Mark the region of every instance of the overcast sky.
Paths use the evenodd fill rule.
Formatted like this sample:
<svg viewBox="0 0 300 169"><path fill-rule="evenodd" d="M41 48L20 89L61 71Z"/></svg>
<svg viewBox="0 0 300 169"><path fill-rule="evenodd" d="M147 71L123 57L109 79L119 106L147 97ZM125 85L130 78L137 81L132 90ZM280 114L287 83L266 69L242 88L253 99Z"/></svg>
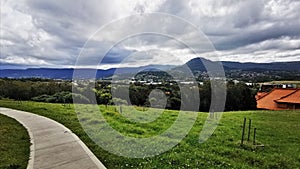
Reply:
<svg viewBox="0 0 300 169"><path fill-rule="evenodd" d="M181 18L194 25L201 35L206 36L213 45L217 52L196 49L196 55L211 59L217 54L219 59L223 61L258 62L300 61L300 0L58 0L1 0L1 34L0 38L1 50L0 63L2 68L43 67L74 67L77 59L85 44L89 40L88 50L85 66L99 65L94 57L99 57L98 52L110 46L115 45L100 63L100 68L105 68L123 66L139 66L149 64L179 64L194 57L186 47L170 37L148 34L130 37L117 44L118 36L123 31L138 32L165 28L170 32L178 32L183 39L195 40L195 34L184 28L187 26L176 20L166 21L164 25L159 25L154 21L140 22L127 16L134 15L140 15L155 12L170 14ZM123 25L121 29L109 25L115 21L126 18L127 23ZM94 34L106 25L107 31Z"/></svg>

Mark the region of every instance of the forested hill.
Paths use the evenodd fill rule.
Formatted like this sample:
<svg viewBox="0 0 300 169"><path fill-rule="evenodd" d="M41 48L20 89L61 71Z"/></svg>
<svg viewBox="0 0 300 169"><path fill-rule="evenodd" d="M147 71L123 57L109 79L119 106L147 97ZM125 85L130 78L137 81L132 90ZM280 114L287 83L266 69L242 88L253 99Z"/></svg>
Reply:
<svg viewBox="0 0 300 169"><path fill-rule="evenodd" d="M244 70L259 70L257 69L263 70L282 71L300 71L300 61L295 61L297 62L282 62L264 63L248 63L230 62L222 62L223 66L225 66L228 68Z"/></svg>
<svg viewBox="0 0 300 169"><path fill-rule="evenodd" d="M193 72L206 71L206 67L213 66L214 64L218 64L222 63L222 65L225 71L239 70L256 72L261 71L279 71L296 72L300 72L300 61L292 62L284 62L262 63L248 63L232 62L224 61L219 63L215 62L202 58L196 58L191 60L185 64ZM0 78L36 78L59 79L67 79L69 80L73 78L74 69L70 68L64 69L42 68L31 68L27 69L0 69ZM94 69L76 69L80 70L80 74L78 78L94 78L96 72L96 79L100 79L110 77L115 73L120 74L126 74L137 73L144 70L145 71L161 70L163 71L168 70L185 71L184 66L162 65L150 65L148 66L137 67L129 68L113 68L105 70L99 69L97 71Z"/></svg>
<svg viewBox="0 0 300 169"><path fill-rule="evenodd" d="M254 71L258 70L273 71L300 71L300 61L290 62L282 62L262 63L249 63L251 62L244 63L236 62L222 61L218 64L222 63L224 70L245 70L245 71L249 70ZM186 63L187 66L193 71L205 71L206 67L204 66L209 66L215 64L219 63L218 62L214 62L207 59L201 58L195 58Z"/></svg>
<svg viewBox="0 0 300 169"><path fill-rule="evenodd" d="M73 74L75 69L71 68L60 69L54 68L30 68L28 69L0 69L0 78L33 78L31 77L37 78L56 79L60 79L69 80L73 78ZM75 70L77 71L76 76L78 78L87 78L85 79L95 78L95 72L96 74L96 79L100 79L110 77L115 74L130 74L134 73L135 74L141 71L145 71L162 70L162 71L170 69L174 67L176 67L172 65L148 65L148 66L121 68L113 68L104 70L104 69L84 69L80 68Z"/></svg>
<svg viewBox="0 0 300 169"><path fill-rule="evenodd" d="M66 69L43 68L31 68L27 69L23 69L25 70L17 69L7 69L1 70L0 77L5 78L32 78L32 77L36 78L57 79L61 79L68 80L72 79L73 75L74 69L70 68ZM95 69L79 69L80 71L80 76L83 78L93 78L96 71ZM97 70L97 76L96 74L97 79L99 79L111 76L115 71L115 69L109 69L107 70Z"/></svg>

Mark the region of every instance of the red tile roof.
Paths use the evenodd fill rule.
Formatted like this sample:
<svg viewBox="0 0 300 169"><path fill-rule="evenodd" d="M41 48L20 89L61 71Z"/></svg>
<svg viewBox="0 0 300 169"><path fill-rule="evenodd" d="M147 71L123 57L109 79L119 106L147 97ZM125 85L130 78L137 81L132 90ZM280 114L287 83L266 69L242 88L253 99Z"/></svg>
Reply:
<svg viewBox="0 0 300 169"><path fill-rule="evenodd" d="M280 110L284 108L279 108L276 102L275 101L280 99L293 93L298 90L296 89L290 89L274 88L272 91L258 99L257 100L257 108L263 109L276 110Z"/></svg>
<svg viewBox="0 0 300 169"><path fill-rule="evenodd" d="M276 101L276 102L283 103L287 103L300 104L300 89L299 89L294 92L288 95L277 100Z"/></svg>
<svg viewBox="0 0 300 169"><path fill-rule="evenodd" d="M257 100L263 97L269 93L267 92L258 92L255 97L256 99Z"/></svg>

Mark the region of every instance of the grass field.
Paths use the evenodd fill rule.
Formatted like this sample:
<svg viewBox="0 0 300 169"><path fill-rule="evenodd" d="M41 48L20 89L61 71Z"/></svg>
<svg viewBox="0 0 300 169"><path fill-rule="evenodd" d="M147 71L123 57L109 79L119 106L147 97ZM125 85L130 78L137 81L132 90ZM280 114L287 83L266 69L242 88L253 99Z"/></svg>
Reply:
<svg viewBox="0 0 300 169"><path fill-rule="evenodd" d="M0 168L3 169L18 169L18 168L22 169L27 167L28 159L29 161L30 145L29 136L25 128L19 123L15 120L1 114L0 115Z"/></svg>
<svg viewBox="0 0 300 169"><path fill-rule="evenodd" d="M45 116L55 120L63 124L79 136L107 168L299 168L300 164L300 111L257 111L235 112L228 112L224 113L220 123L212 136L203 144L198 143L199 135L208 113L198 113L198 117L193 127L187 136L176 146L172 149L158 156L141 159L126 158L114 155L104 150L92 141L83 130L79 122L73 106L65 106L61 104L57 104L30 102L23 102L19 103L7 100L0 100L0 106L23 110ZM171 126L177 117L178 112L169 110L164 112L154 121L147 123L136 123L127 119L115 111L115 108L110 106L106 107L101 105L100 108L103 112L105 118L113 128L125 135L135 137L150 137L159 134ZM252 119L252 126L257 128L257 140L259 144L263 144L265 147L253 147L248 142L246 146L240 147L242 127L244 117ZM87 123L97 123L97 112L89 112L90 116L83 120ZM130 115L129 108L125 106L122 111ZM82 106L81 114L89 108ZM141 118L146 116L141 115Z"/></svg>

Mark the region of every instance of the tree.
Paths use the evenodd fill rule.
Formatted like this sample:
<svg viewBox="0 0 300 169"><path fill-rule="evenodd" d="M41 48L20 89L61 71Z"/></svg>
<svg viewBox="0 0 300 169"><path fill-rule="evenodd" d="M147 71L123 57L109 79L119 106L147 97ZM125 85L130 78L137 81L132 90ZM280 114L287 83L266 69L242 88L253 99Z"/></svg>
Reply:
<svg viewBox="0 0 300 169"><path fill-rule="evenodd" d="M254 93L252 91L246 84L242 83L234 84L233 82L229 82L227 86L227 91L226 108L225 106L226 111L246 110L251 110L256 109L256 102Z"/></svg>

